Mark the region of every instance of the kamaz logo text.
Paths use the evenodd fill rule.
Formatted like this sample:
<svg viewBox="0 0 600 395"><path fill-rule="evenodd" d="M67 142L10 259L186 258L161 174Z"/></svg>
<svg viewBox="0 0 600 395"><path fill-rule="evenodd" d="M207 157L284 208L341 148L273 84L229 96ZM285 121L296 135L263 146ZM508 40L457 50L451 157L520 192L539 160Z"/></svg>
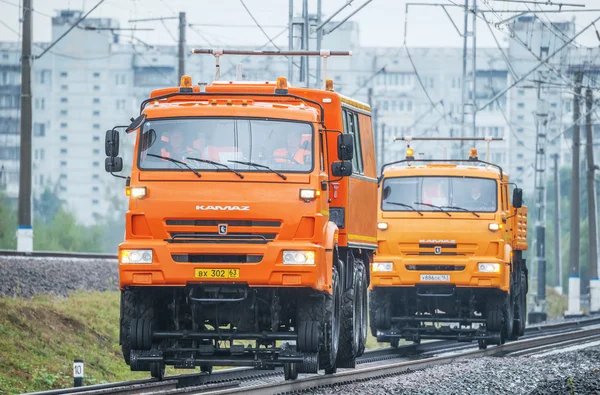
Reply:
<svg viewBox="0 0 600 395"><path fill-rule="evenodd" d="M196 210L211 211L249 211L251 207L247 206L216 206L211 205L207 206L196 206Z"/></svg>
<svg viewBox="0 0 600 395"><path fill-rule="evenodd" d="M419 241L419 243L426 244L454 244L457 242L454 240L433 240L435 239L423 240L423 239Z"/></svg>

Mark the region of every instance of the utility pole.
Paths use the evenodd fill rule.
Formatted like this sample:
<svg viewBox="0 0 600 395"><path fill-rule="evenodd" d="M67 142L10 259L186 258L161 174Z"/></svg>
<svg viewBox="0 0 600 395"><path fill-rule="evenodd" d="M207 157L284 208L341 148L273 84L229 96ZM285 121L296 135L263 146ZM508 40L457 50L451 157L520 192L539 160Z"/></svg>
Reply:
<svg viewBox="0 0 600 395"><path fill-rule="evenodd" d="M294 48L293 26L294 10L294 0L289 0L288 18L288 50L293 50ZM293 84L294 83L293 74L293 57L289 55L288 60L288 77L289 81Z"/></svg>
<svg viewBox="0 0 600 395"><path fill-rule="evenodd" d="M380 130L380 162L380 166L384 166L382 165L385 164L385 132L386 124L382 122Z"/></svg>
<svg viewBox="0 0 600 395"><path fill-rule="evenodd" d="M575 91L573 99L573 116L572 159L571 194L570 241L569 275L568 294L568 309L564 316L578 316L582 314L580 307L580 269L579 265L580 239L580 186L579 188L580 166L580 98L582 88L583 72L577 71L575 74Z"/></svg>
<svg viewBox="0 0 600 395"><path fill-rule="evenodd" d="M23 5L23 23L22 46L21 69L21 92L20 105L21 109L20 122L20 159L18 213L17 250L29 252L33 251L33 233L31 215L31 197L32 177L31 173L32 163L32 102L31 79L32 45L32 0L24 0Z"/></svg>
<svg viewBox="0 0 600 395"><path fill-rule="evenodd" d="M317 58L316 78L316 82L315 87L320 89L325 85L321 80L321 57ZM317 0L317 19L316 21L317 27L321 25L322 21L322 0ZM319 28L316 32L316 41L317 51L320 51L322 47L323 30Z"/></svg>
<svg viewBox="0 0 600 395"><path fill-rule="evenodd" d="M558 161L559 159L559 154L554 153L552 157L554 164L554 199L555 203L554 212L554 222L553 220L555 239L554 245L555 263L555 288L559 294L562 294L562 273L561 250L561 229L560 200L560 178Z"/></svg>
<svg viewBox="0 0 600 395"><path fill-rule="evenodd" d="M186 50L185 52L186 42L186 12L179 12L179 30L178 53L178 58L179 62L178 67L178 82L183 75L185 75L185 58Z"/></svg>
<svg viewBox="0 0 600 395"><path fill-rule="evenodd" d="M467 134L476 135L476 115L477 111L476 96L476 72L477 68L476 57L476 31L477 7L477 0L472 0L473 9L469 9L469 0L465 0L464 9L464 26L462 35L463 39L463 55L462 68L461 91L461 103L462 107L461 116L461 130L460 137L467 137ZM470 133L467 133L466 119L467 111L469 107L471 118ZM459 145L461 153L464 147L464 140L460 140ZM468 22L470 13L472 16L472 25L470 31ZM469 55L471 58L471 69L470 74L468 68L468 61ZM468 41L469 36L471 39L470 55ZM471 96L469 99L469 87Z"/></svg>
<svg viewBox="0 0 600 395"><path fill-rule="evenodd" d="M586 90L586 144L587 166L587 187L588 209L588 224L589 246L588 255L589 259L590 281L590 312L598 312L600 309L600 279L598 279L598 249L596 213L595 176L594 176L596 167L594 161L593 143L592 120L593 92L589 86Z"/></svg>
<svg viewBox="0 0 600 395"><path fill-rule="evenodd" d="M538 323L547 320L546 305L546 268L545 245L546 215L546 153L547 133L546 128L548 120L548 114L546 110L546 94L542 94L545 72L539 72L539 78L537 82L536 134L535 176L534 179L535 236L534 240L537 268L537 291L534 299L530 306L529 319L529 323ZM549 47L540 47L540 55L543 56L544 52L548 53Z"/></svg>

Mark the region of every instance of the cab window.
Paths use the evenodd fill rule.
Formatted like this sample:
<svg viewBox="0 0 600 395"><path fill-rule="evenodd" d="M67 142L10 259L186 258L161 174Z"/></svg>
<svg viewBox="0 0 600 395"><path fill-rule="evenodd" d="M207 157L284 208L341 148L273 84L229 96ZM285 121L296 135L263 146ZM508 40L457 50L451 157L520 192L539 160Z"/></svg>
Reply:
<svg viewBox="0 0 600 395"><path fill-rule="evenodd" d="M352 111L343 108L343 115L344 133L352 133L354 140L354 154L352 162L353 166L353 172L357 174L363 174L364 170L363 169L362 153L360 139L360 131L358 119L358 114Z"/></svg>

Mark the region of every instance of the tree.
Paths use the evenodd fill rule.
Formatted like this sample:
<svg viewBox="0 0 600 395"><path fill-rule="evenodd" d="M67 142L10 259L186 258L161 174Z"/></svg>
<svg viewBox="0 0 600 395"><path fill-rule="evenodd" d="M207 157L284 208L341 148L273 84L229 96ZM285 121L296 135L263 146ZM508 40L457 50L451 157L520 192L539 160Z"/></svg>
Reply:
<svg viewBox="0 0 600 395"><path fill-rule="evenodd" d="M58 185L54 185L52 188L46 187L39 197L34 197L34 218L45 223L50 222L63 206L64 200L60 199L58 195Z"/></svg>
<svg viewBox="0 0 600 395"><path fill-rule="evenodd" d="M14 203L11 202L6 195L0 192L0 249L9 249L14 250L17 246L17 239L16 235L17 225L17 210Z"/></svg>

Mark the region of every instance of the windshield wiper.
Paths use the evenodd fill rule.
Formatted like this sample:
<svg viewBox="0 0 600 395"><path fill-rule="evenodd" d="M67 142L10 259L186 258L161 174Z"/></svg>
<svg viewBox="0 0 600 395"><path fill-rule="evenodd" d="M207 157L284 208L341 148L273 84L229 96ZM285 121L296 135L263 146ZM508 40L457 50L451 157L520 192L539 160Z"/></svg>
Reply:
<svg viewBox="0 0 600 395"><path fill-rule="evenodd" d="M416 210L413 206L407 204L394 202L385 202L383 203L388 204L395 205L405 207L411 209L411 210L416 212L420 215L423 216L423 215L420 211Z"/></svg>
<svg viewBox="0 0 600 395"><path fill-rule="evenodd" d="M451 214L443 209L442 207L426 203L420 202L415 202L414 204L427 206L430 207L435 208L446 214L450 217L451 217Z"/></svg>
<svg viewBox="0 0 600 395"><path fill-rule="evenodd" d="M199 178L201 177L201 174L191 167L186 163L169 157L158 155L148 153L147 156L155 157L164 160L172 162L178 164L183 165L190 170Z"/></svg>
<svg viewBox="0 0 600 395"><path fill-rule="evenodd" d="M187 159L189 159L203 163L211 164L215 166L215 167L220 166L221 166L232 172L238 176L242 179L245 177L242 174L225 164L210 160L197 158L191 157L187 157Z"/></svg>
<svg viewBox="0 0 600 395"><path fill-rule="evenodd" d="M457 210L467 212L469 212L476 216L477 217L481 217L477 213L471 210L466 209L461 207L453 206L442 206L440 207L450 209Z"/></svg>
<svg viewBox="0 0 600 395"><path fill-rule="evenodd" d="M242 161L232 160L228 160L228 162L246 165L248 166L252 166L258 168L262 168L267 170L278 175L279 176L286 181L287 177L285 175L275 170L274 170L268 166L252 162Z"/></svg>

